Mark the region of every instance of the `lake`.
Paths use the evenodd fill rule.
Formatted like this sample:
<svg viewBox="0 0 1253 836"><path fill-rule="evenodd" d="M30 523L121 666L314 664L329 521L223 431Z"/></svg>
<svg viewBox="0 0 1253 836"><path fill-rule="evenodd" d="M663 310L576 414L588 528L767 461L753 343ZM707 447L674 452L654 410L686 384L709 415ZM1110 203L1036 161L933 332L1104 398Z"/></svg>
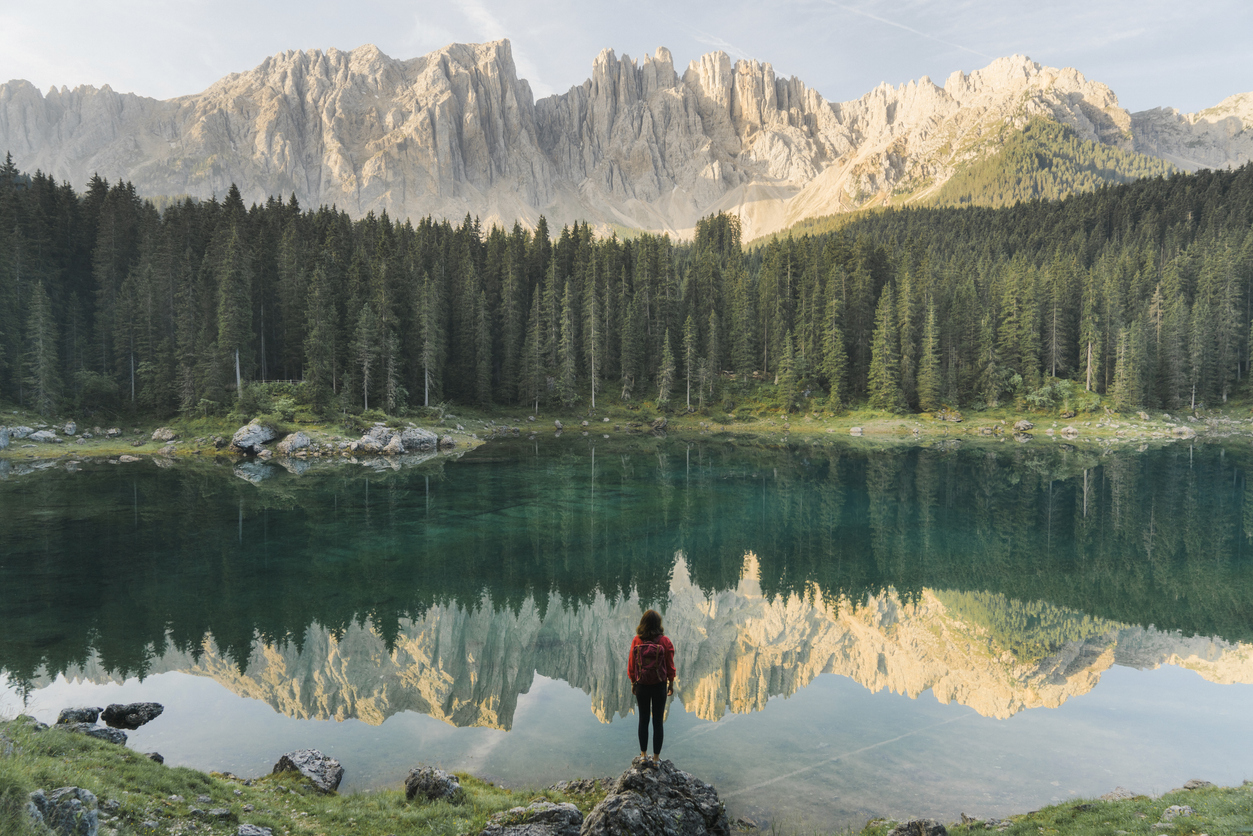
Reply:
<svg viewBox="0 0 1253 836"><path fill-rule="evenodd" d="M344 763L346 791L397 786L411 767L425 762L521 787L622 772L638 749L624 655L643 607L658 607L677 649L679 681L668 715L664 757L718 787L732 814L766 822L860 827L869 816L995 817L1122 787L1160 793L1196 777L1228 785L1253 776L1253 492L1247 491L1248 445L1190 444L1111 452L1048 442L884 446L857 440L759 448L713 439L599 439L568 433L562 438L497 440L457 458L440 457L402 467L257 463L58 463L33 472L9 459L0 468L0 713L28 712L49 723L63 706L156 699L167 707L160 719L130 734L133 749L162 752L168 763L256 776L293 748L316 747Z"/></svg>

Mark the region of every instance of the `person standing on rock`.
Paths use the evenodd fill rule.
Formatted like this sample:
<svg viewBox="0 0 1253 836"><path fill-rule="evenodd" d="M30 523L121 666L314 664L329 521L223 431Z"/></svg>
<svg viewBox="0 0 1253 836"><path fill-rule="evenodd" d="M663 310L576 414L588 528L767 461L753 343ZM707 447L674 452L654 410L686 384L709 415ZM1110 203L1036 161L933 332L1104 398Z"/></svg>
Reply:
<svg viewBox="0 0 1253 836"><path fill-rule="evenodd" d="M664 739L663 718L667 696L672 695L674 682L677 674L674 662L674 647L670 639L664 635L661 614L650 608L642 616L631 645L628 660L628 675L632 683L632 692L637 697L638 731L641 758L646 758L650 717L653 728L653 764L658 762Z"/></svg>

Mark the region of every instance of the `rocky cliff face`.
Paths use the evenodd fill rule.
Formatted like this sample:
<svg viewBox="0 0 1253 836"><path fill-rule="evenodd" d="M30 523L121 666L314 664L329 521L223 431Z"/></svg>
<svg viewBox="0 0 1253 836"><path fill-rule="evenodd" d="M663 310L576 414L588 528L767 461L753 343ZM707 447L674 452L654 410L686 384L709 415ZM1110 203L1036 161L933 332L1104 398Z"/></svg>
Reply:
<svg viewBox="0 0 1253 836"><path fill-rule="evenodd" d="M778 79L770 65L711 52L679 73L665 48L638 61L605 50L595 60L591 78L566 93L535 102L526 81L517 78L508 40L478 45L455 44L411 61L394 60L374 48L280 53L249 72L229 75L200 94L162 101L90 87L52 89L45 95L23 80L0 85L0 144L25 171L39 169L81 188L93 173L132 181L143 195L222 196L234 182L249 202L294 192L305 207L332 203L355 216L386 211L394 217L479 217L485 222L534 224L542 213L555 225L584 219L607 229L615 225L688 234L700 217L721 210L740 214L747 239L777 230L804 218L925 195L945 181L961 163L994 150L1003 136L1038 115L1071 125L1085 138L1161 156L1185 168L1239 164L1249 158L1252 96L1234 97L1208 112L1186 116L1160 109L1130 116L1108 88L1071 69L1046 68L1022 56L1005 57L969 75L957 71L940 88L927 77L900 87L880 86L854 102L830 103L795 78Z"/></svg>
<svg viewBox="0 0 1253 836"><path fill-rule="evenodd" d="M1253 647L1112 624L1107 632L1065 645L1039 662L1024 665L989 639L985 631L954 616L932 592L909 606L886 594L857 609L825 606L817 589L811 599L766 600L757 584L755 559L749 558L739 587L708 597L688 581L682 560L678 563L665 616L667 631L675 642L679 697L686 709L705 719L760 710L771 696L793 694L823 672L848 676L872 691L887 690L916 698L929 689L941 702L958 701L986 716L1005 718L1030 707L1053 707L1092 689L1104 671L1115 664L1144 669L1167 664L1190 668L1211 681L1253 683ZM633 702L625 672L625 647L641 612L638 600L611 602L602 598L580 609L567 609L555 598L542 618L532 602L517 613L493 610L489 603L473 612L443 607L406 626L391 652L372 630L353 626L338 640L323 629L310 629L302 649L257 645L244 673L207 639L199 660L174 652L153 663L150 673L177 670L212 677L239 695L261 700L290 717L357 718L376 725L398 711L417 711L459 726L510 727L519 694L527 692L536 673L568 682L590 694L592 713L604 721L630 712ZM67 674L100 682L111 678L94 663Z"/></svg>

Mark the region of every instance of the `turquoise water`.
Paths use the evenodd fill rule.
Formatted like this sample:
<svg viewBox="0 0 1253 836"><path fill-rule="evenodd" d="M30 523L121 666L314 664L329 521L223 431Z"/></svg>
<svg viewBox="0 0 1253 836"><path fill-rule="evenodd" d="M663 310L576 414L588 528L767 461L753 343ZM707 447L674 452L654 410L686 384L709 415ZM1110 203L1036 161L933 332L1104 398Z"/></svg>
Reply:
<svg viewBox="0 0 1253 836"><path fill-rule="evenodd" d="M341 758L349 790L394 785L419 761L523 786L621 771L636 747L624 652L642 607L658 606L678 649L680 681L669 715L665 756L718 786L734 813L766 820L859 825L871 815L999 815L1123 785L1144 792L1168 790L1193 777L1231 783L1246 777L1253 724L1244 709L1253 691L1253 573L1244 450L1202 445L1100 455L1060 446L875 447L846 444L765 450L651 439L612 444L569 438L495 442L463 456L395 470L347 466L295 475L273 464L240 475L228 465L80 464L0 480L0 665L7 684L3 706L51 720L62 705L155 699L168 705L163 718L132 734L131 745L181 764L257 775L291 748L314 746Z"/></svg>

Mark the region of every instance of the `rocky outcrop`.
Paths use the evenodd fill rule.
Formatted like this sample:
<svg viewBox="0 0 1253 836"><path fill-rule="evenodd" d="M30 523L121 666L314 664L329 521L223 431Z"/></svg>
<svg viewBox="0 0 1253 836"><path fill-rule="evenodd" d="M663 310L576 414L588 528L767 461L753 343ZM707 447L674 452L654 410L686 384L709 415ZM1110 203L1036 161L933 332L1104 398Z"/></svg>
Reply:
<svg viewBox="0 0 1253 836"><path fill-rule="evenodd" d="M284 754L272 769L272 775L287 771L296 771L307 778L321 792L328 793L336 791L342 780L344 771L338 760L324 755L317 749L304 749Z"/></svg>
<svg viewBox="0 0 1253 836"><path fill-rule="evenodd" d="M307 434L302 431L298 431L284 437L275 448L279 454L289 456L301 450L305 450L309 447L311 440Z"/></svg>
<svg viewBox="0 0 1253 836"><path fill-rule="evenodd" d="M134 730L160 716L165 709L161 704L154 702L142 702L127 704L110 704L101 715L101 719L110 727L118 729Z"/></svg>
<svg viewBox="0 0 1253 836"><path fill-rule="evenodd" d="M61 709L55 724L59 725L84 723L91 724L96 723L103 709L99 707L74 707Z"/></svg>
<svg viewBox="0 0 1253 836"><path fill-rule="evenodd" d="M33 822L47 827L60 836L96 836L99 826L97 797L88 790L77 787L63 787L50 792L38 790L30 794L28 809Z"/></svg>
<svg viewBox="0 0 1253 836"><path fill-rule="evenodd" d="M233 435L231 441L231 447L241 453L252 455L260 454L264 445L277 437L275 429L267 425L253 421L236 431Z"/></svg>
<svg viewBox="0 0 1253 836"><path fill-rule="evenodd" d="M0 85L0 146L12 152L18 167L83 186L92 175L131 180L143 195L223 196L234 182L247 203L293 193L305 207L331 203L358 217L372 211L397 218L478 216L486 224L535 224L542 213L553 227L574 221L689 234L698 219L720 209L740 215L746 238L767 234L804 218L928 195L964 163L998 150L1006 135L1039 116L1071 126L1081 138L1158 155L1188 167L1237 164L1246 158L1248 97L1235 97L1194 117L1156 110L1131 117L1108 88L1072 69L1048 68L1019 55L998 59L979 71L955 73L939 86L926 77L899 87L882 85L855 101L832 104L797 78L779 78L770 64L711 52L680 70L664 47L637 60L605 49L593 62L590 78L566 92L535 101L527 81L518 78L508 40L476 45L454 44L409 61L390 58L376 48L278 53L247 72L231 74L200 93L163 101L92 87L38 89L23 80Z"/></svg>
<svg viewBox="0 0 1253 836"><path fill-rule="evenodd" d="M730 829L724 806L713 787L678 769L668 760L655 763L644 757L637 757L629 769L620 776L607 795L588 815L582 829L583 836L616 836L627 833L646 833L658 836L705 836L709 834L729 836Z"/></svg>
<svg viewBox="0 0 1253 836"><path fill-rule="evenodd" d="M1182 114L1172 108L1157 108L1135 113L1131 117L1134 148L1137 152L1162 158L1187 171L1203 168L1217 169L1238 167L1253 159L1253 104L1253 93L1243 93L1229 97L1213 107L1191 114Z"/></svg>
<svg viewBox="0 0 1253 836"><path fill-rule="evenodd" d="M584 816L574 804L537 801L525 807L516 807L504 812L493 815L486 827L480 832L479 836L580 836Z"/></svg>
<svg viewBox="0 0 1253 836"><path fill-rule="evenodd" d="M432 766L422 766L411 769L404 782L406 799L411 801L420 796L427 801L438 801L443 800L458 804L464 797L464 792L458 780L451 774Z"/></svg>

